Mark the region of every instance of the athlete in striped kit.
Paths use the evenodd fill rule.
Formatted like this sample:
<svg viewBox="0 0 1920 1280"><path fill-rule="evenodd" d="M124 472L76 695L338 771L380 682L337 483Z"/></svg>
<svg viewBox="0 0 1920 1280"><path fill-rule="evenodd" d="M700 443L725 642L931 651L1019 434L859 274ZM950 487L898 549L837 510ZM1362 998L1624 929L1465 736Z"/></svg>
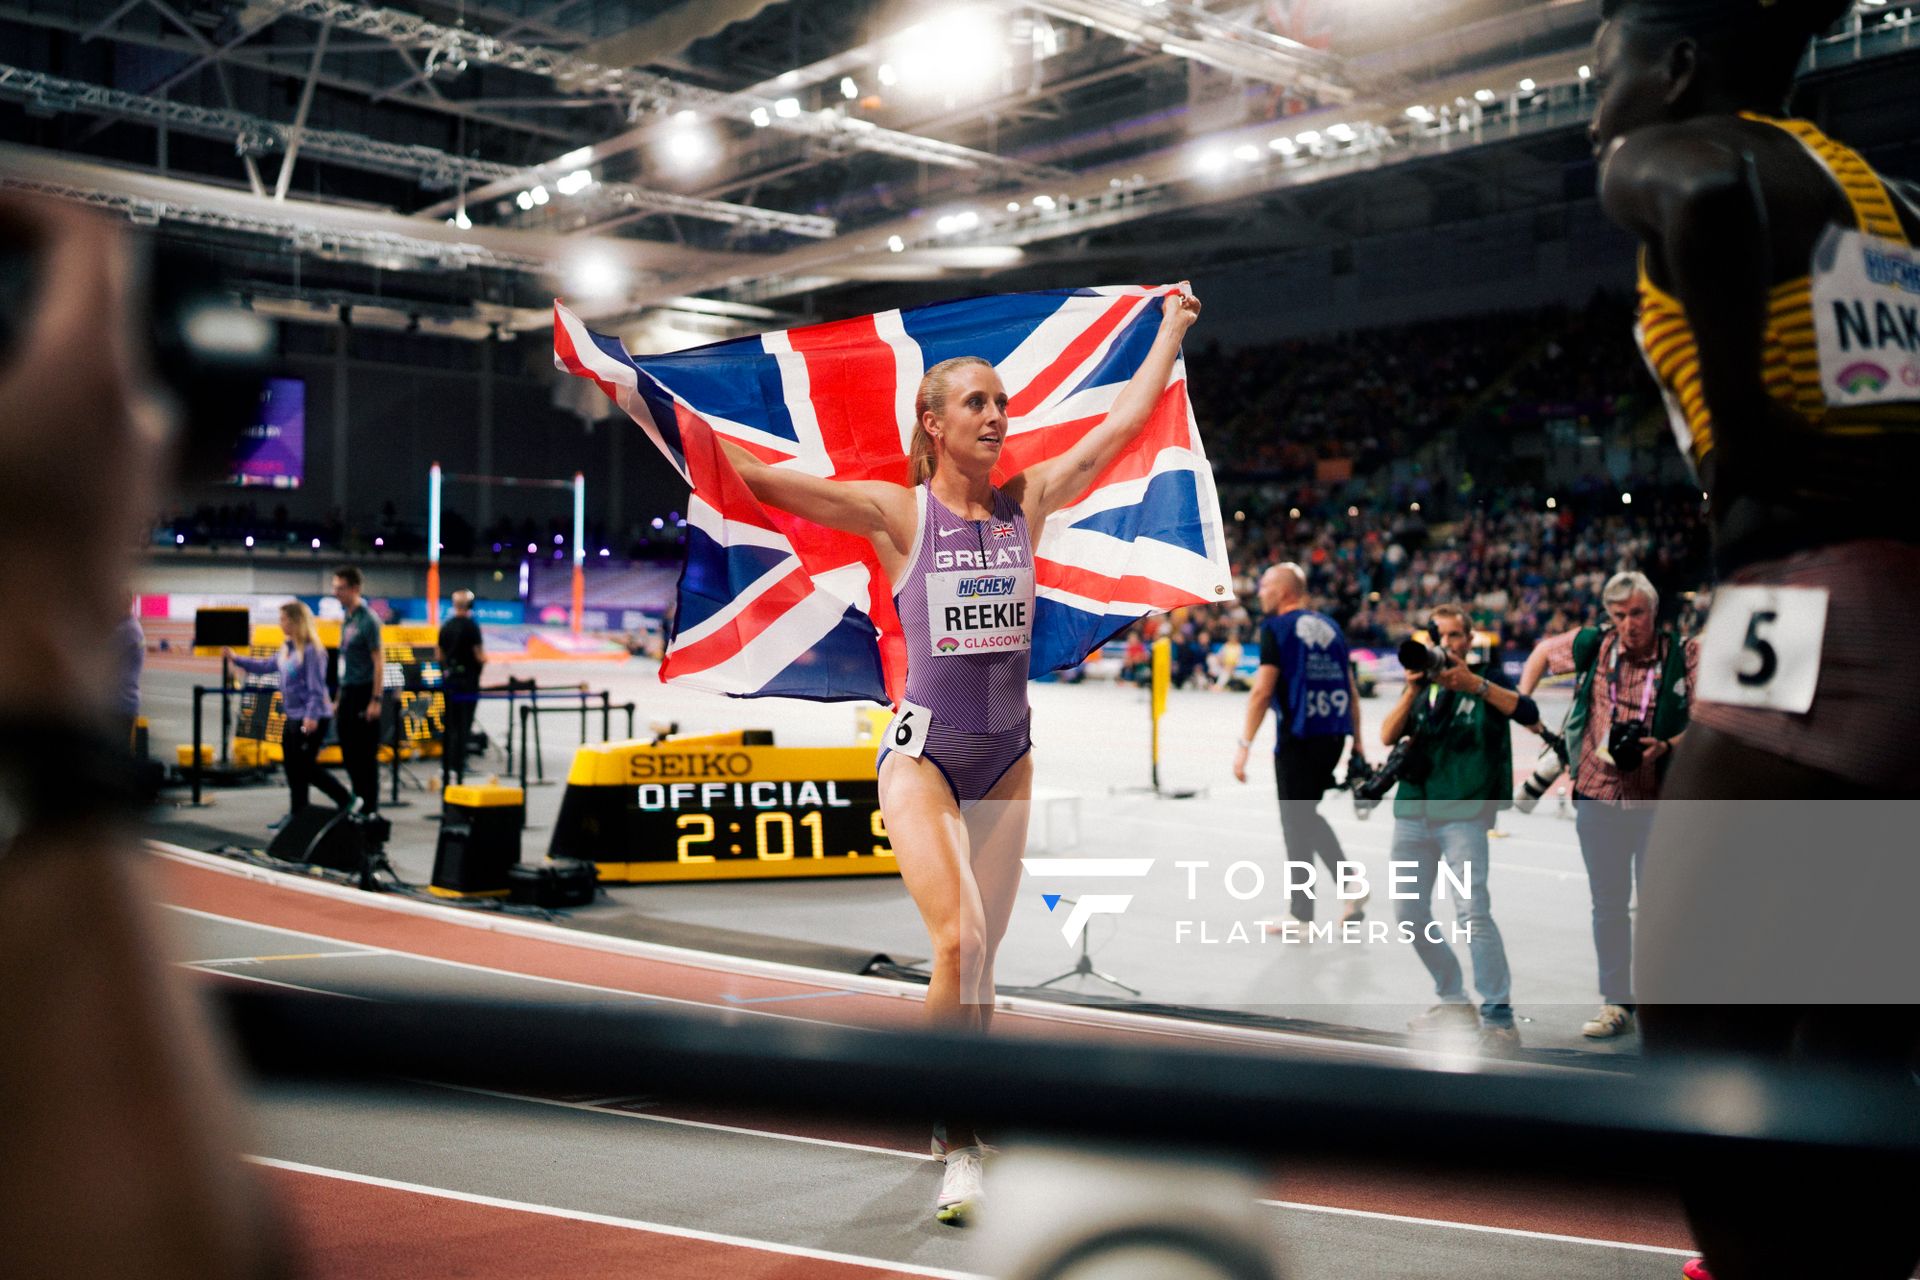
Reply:
<svg viewBox="0 0 1920 1280"><path fill-rule="evenodd" d="M1809 122L1785 118L1786 98L1811 41L1851 9L1850 0L1606 0L1594 63L1602 94L1593 129L1606 211L1642 241L1638 335L1684 449L1710 496L1718 588L1701 649L1690 732L1675 756L1647 855L1635 959L1650 1054L1736 1053L1798 1065L1826 1062L1908 1083L1917 1035L1908 940L1920 881L1909 819L1884 801L1920 792L1920 666L1908 657L1920 620L1920 526L1911 492L1920 459L1919 204ZM1706 1257L1684 1274L1721 1280L1822 1275L1906 1280L1920 1256L1911 1208L1912 1164L1864 1156L1796 1163L1788 1180L1774 1164L1682 1182L1690 1219ZM1810 901L1807 876L1814 869L1847 891L1839 904Z"/></svg>
<svg viewBox="0 0 1920 1280"><path fill-rule="evenodd" d="M1162 302L1162 323L1149 354L1100 423L1059 455L1036 464L996 488L990 481L1008 430L1007 392L991 364L974 356L946 360L927 371L918 389L908 486L876 481L838 482L764 464L728 442L727 455L758 500L791 514L869 539L893 588L908 649L906 695L889 729L879 768L880 804L902 876L928 928L934 957L926 1003L929 1019L942 1027L987 1030L994 1001L993 959L1009 919L1020 875L1032 784L1026 684L1034 597L1033 535L1052 513L1076 502L1136 437L1166 389L1184 336L1201 307L1185 282ZM935 1141L947 1164L935 1211L941 1221L962 1223L981 1199L982 1148L970 1125L950 1118Z"/></svg>

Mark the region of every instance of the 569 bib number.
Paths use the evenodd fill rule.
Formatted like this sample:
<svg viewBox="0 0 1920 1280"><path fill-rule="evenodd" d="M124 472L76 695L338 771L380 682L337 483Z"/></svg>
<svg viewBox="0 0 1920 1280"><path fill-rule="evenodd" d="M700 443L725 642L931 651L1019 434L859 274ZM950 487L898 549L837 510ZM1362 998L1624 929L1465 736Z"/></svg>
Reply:
<svg viewBox="0 0 1920 1280"><path fill-rule="evenodd" d="M1697 696L1706 701L1804 714L1811 707L1817 686L1829 597L1825 588L1729 587L1716 591L1712 613L1701 639Z"/></svg>

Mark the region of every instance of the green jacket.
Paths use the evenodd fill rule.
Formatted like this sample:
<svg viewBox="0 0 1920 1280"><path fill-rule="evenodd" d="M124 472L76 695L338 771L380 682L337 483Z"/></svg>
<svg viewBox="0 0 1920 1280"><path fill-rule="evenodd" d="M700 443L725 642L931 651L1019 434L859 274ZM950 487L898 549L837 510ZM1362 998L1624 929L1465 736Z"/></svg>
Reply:
<svg viewBox="0 0 1920 1280"><path fill-rule="evenodd" d="M1664 739L1679 735L1689 724L1688 695L1685 685L1687 666L1687 642L1669 632L1662 632L1659 639L1667 649L1653 705L1651 736ZM1569 774L1577 777L1579 755L1591 710L1595 678L1600 665L1598 659L1608 630L1589 626L1576 635L1572 649L1577 681L1565 733L1569 756ZM1656 761L1656 774L1663 779L1671 755Z"/></svg>
<svg viewBox="0 0 1920 1280"><path fill-rule="evenodd" d="M1422 694L1410 718L1409 731L1418 737L1416 751L1427 771L1417 782L1403 775L1395 794L1394 811L1396 818L1421 818L1443 822L1482 819L1490 824L1498 810L1511 806L1514 784L1510 718L1490 709L1481 698L1467 694L1454 694L1451 710L1444 723L1433 722L1434 696L1430 691Z"/></svg>

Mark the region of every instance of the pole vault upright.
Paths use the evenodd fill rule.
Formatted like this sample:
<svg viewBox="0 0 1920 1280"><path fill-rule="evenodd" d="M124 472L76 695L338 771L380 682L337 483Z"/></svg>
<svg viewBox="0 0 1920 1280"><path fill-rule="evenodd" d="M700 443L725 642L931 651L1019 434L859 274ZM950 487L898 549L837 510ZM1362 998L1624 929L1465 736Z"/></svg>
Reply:
<svg viewBox="0 0 1920 1280"><path fill-rule="evenodd" d="M429 626L439 624L441 536L442 467L436 462L430 466L429 493L428 567L426 593Z"/></svg>
<svg viewBox="0 0 1920 1280"><path fill-rule="evenodd" d="M584 473L576 472L573 478L574 521L570 611L570 627L573 634L578 635L582 632L584 605L585 516Z"/></svg>
<svg viewBox="0 0 1920 1280"><path fill-rule="evenodd" d="M571 491L573 506L573 535L570 614L570 629L577 635L583 630L585 542L585 502L584 473L576 472L570 480L472 474L444 474L440 465L434 462L429 471L429 508L427 596L429 625L437 625L440 619L442 490L444 481L449 480L511 488L539 488Z"/></svg>

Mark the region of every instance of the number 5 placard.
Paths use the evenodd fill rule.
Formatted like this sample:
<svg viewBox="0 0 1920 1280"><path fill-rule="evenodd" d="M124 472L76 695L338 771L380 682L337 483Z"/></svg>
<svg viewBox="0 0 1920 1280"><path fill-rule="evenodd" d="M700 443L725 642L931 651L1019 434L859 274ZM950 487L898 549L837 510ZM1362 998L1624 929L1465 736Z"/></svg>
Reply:
<svg viewBox="0 0 1920 1280"><path fill-rule="evenodd" d="M1829 595L1827 589L1750 586L1717 589L1711 615L1701 640L1697 696L1705 701L1799 713L1810 710L1817 686Z"/></svg>

